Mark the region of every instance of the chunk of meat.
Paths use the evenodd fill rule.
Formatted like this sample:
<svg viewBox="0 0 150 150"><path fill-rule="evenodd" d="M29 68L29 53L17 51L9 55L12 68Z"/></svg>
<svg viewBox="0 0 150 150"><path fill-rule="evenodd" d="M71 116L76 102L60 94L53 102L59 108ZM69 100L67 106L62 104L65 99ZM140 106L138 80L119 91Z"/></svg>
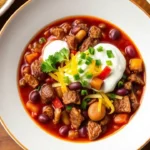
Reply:
<svg viewBox="0 0 150 150"><path fill-rule="evenodd" d="M51 29L50 32L52 35L56 36L57 39L63 39L64 35L65 37L65 33L63 29L64 28L59 27L55 27Z"/></svg>
<svg viewBox="0 0 150 150"><path fill-rule="evenodd" d="M21 78L19 81L19 86L22 87L26 86L26 82L24 78Z"/></svg>
<svg viewBox="0 0 150 150"><path fill-rule="evenodd" d="M125 83L124 86L125 89L130 90L132 89L132 83L129 81Z"/></svg>
<svg viewBox="0 0 150 150"><path fill-rule="evenodd" d="M70 29L71 29L71 25L68 23L66 22L64 23L59 27L63 28L63 29L65 33L69 33Z"/></svg>
<svg viewBox="0 0 150 150"><path fill-rule="evenodd" d="M99 39L94 39L90 37L89 37L85 39L82 44L80 48L80 51L84 51L88 49L90 47L92 47L99 43Z"/></svg>
<svg viewBox="0 0 150 150"><path fill-rule="evenodd" d="M24 80L25 80L27 84L33 88L35 88L39 85L39 81L32 75L26 73L24 76Z"/></svg>
<svg viewBox="0 0 150 150"><path fill-rule="evenodd" d="M81 28L79 29L85 30L87 32L88 31L88 27L87 24L81 23L80 23L76 26L79 27Z"/></svg>
<svg viewBox="0 0 150 150"><path fill-rule="evenodd" d="M55 98L55 94L54 90L51 85L47 84L44 84L41 88L40 92L41 96L41 100L43 104L47 104L48 103L53 99Z"/></svg>
<svg viewBox="0 0 150 150"><path fill-rule="evenodd" d="M68 91L64 93L63 92L63 97L62 97L64 105L65 104L69 104L73 103L76 104L80 104L81 102L80 101L80 97L77 91L71 90Z"/></svg>
<svg viewBox="0 0 150 150"><path fill-rule="evenodd" d="M136 96L133 91L132 91L130 95L131 107L133 111L136 111L140 104L139 103Z"/></svg>
<svg viewBox="0 0 150 150"><path fill-rule="evenodd" d="M95 140L99 137L102 132L102 130L101 125L93 121L89 121L87 127L89 140Z"/></svg>
<svg viewBox="0 0 150 150"><path fill-rule="evenodd" d="M110 118L107 114L102 121L101 119L100 125L101 124L103 126L107 125L110 121Z"/></svg>
<svg viewBox="0 0 150 150"><path fill-rule="evenodd" d="M128 96L124 96L123 99L119 100L115 100L114 102L115 112L118 113L130 113L131 112L131 108L130 101Z"/></svg>
<svg viewBox="0 0 150 150"><path fill-rule="evenodd" d="M84 118L81 114L81 110L74 107L71 109L70 115L71 127L74 129L78 129L79 128L81 124L84 119Z"/></svg>
<svg viewBox="0 0 150 150"><path fill-rule="evenodd" d="M95 26L91 26L91 27L89 31L89 36L92 38L100 38L102 34L101 29Z"/></svg>
<svg viewBox="0 0 150 150"><path fill-rule="evenodd" d="M46 78L46 74L41 71L41 62L39 60L35 60L31 65L31 74L36 78L41 81L45 80Z"/></svg>
<svg viewBox="0 0 150 150"><path fill-rule="evenodd" d="M71 140L78 138L78 133L79 135L78 131L74 130L69 130L68 135L69 139L73 139Z"/></svg>
<svg viewBox="0 0 150 150"><path fill-rule="evenodd" d="M43 112L42 110L43 114L47 115L50 119L52 119L54 115L54 110L52 106L50 105L45 106L43 108Z"/></svg>
<svg viewBox="0 0 150 150"><path fill-rule="evenodd" d="M66 36L66 40L69 47L69 49L74 50L78 49L77 48L77 41L75 37L76 36L71 35L67 35L69 36Z"/></svg>
<svg viewBox="0 0 150 150"><path fill-rule="evenodd" d="M60 108L56 108L54 112L54 117L53 122L54 124L58 124L59 123L62 111Z"/></svg>
<svg viewBox="0 0 150 150"><path fill-rule="evenodd" d="M144 85L144 81L141 79L143 78L136 74L131 74L128 78L129 81L142 85Z"/></svg>
<svg viewBox="0 0 150 150"><path fill-rule="evenodd" d="M77 26L79 24L83 23L83 21L78 19L76 19L72 24L73 26Z"/></svg>

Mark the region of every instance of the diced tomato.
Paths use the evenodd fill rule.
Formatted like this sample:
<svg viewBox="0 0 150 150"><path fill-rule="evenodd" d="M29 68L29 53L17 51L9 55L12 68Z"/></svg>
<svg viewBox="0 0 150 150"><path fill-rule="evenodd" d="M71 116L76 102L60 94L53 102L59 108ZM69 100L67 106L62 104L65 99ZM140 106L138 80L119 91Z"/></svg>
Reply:
<svg viewBox="0 0 150 150"><path fill-rule="evenodd" d="M77 52L76 50L71 50L71 52L74 56Z"/></svg>
<svg viewBox="0 0 150 150"><path fill-rule="evenodd" d="M56 97L52 102L53 106L56 108L63 108L64 107L62 103L58 97Z"/></svg>
<svg viewBox="0 0 150 150"><path fill-rule="evenodd" d="M111 68L107 66L106 66L98 76L99 78L103 80L108 77L111 71Z"/></svg>

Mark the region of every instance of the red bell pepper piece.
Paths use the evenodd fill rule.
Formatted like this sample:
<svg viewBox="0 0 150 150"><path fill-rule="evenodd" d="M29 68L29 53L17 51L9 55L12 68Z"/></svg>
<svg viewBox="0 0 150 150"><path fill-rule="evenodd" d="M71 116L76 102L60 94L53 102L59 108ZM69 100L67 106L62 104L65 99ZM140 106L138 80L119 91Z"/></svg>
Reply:
<svg viewBox="0 0 150 150"><path fill-rule="evenodd" d="M74 55L76 55L77 51L75 50L71 50L71 53Z"/></svg>
<svg viewBox="0 0 150 150"><path fill-rule="evenodd" d="M64 107L62 103L58 97L56 97L52 102L53 106L56 108L63 108Z"/></svg>
<svg viewBox="0 0 150 150"><path fill-rule="evenodd" d="M103 79L107 78L111 71L111 68L107 66L106 66L98 76L100 79L105 80Z"/></svg>

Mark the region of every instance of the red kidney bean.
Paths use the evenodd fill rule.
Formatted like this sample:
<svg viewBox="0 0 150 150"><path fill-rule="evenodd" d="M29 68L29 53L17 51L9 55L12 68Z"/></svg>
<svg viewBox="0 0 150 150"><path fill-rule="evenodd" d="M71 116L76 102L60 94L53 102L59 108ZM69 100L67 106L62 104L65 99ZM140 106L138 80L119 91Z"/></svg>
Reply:
<svg viewBox="0 0 150 150"><path fill-rule="evenodd" d="M82 88L82 86L80 82L74 82L70 84L68 85L70 86L68 86L70 90L77 90Z"/></svg>
<svg viewBox="0 0 150 150"><path fill-rule="evenodd" d="M121 88L117 90L116 93L117 94L123 96L128 94L128 90L125 89L125 88Z"/></svg>
<svg viewBox="0 0 150 150"><path fill-rule="evenodd" d="M83 127L79 129L79 133L80 137L84 137L82 138L87 137L87 130L86 126L83 126Z"/></svg>
<svg viewBox="0 0 150 150"><path fill-rule="evenodd" d="M59 134L62 136L67 136L67 135L69 131L69 127L65 125L59 128Z"/></svg>
<svg viewBox="0 0 150 150"><path fill-rule="evenodd" d="M121 34L119 30L117 29L111 29L109 33L109 38L113 40L116 40L120 38Z"/></svg>
<svg viewBox="0 0 150 150"><path fill-rule="evenodd" d="M125 53L131 58L135 57L136 56L136 52L133 46L130 45L125 48Z"/></svg>
<svg viewBox="0 0 150 150"><path fill-rule="evenodd" d="M31 91L29 95L29 100L33 103L37 103L40 99L40 95L38 91L36 90L32 91Z"/></svg>
<svg viewBox="0 0 150 150"><path fill-rule="evenodd" d="M71 31L72 34L77 34L80 29L80 27L76 26L72 28Z"/></svg>
<svg viewBox="0 0 150 150"><path fill-rule="evenodd" d="M85 109L83 112L82 110L82 113L85 119L86 119L90 118L88 117L88 113Z"/></svg>
<svg viewBox="0 0 150 150"><path fill-rule="evenodd" d="M40 122L45 124L49 122L50 118L46 115L45 114L41 114L41 116L40 114L38 118L39 122Z"/></svg>

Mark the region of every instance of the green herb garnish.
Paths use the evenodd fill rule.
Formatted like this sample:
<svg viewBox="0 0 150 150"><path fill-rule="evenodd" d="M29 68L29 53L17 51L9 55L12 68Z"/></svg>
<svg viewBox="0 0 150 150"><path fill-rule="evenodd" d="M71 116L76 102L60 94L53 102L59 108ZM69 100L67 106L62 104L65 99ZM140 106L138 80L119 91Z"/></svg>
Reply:
<svg viewBox="0 0 150 150"><path fill-rule="evenodd" d="M93 47L89 47L89 49L88 50L91 55L94 55L95 53L95 49Z"/></svg>
<svg viewBox="0 0 150 150"><path fill-rule="evenodd" d="M113 55L112 50L108 50L106 51L108 58L114 58L114 53Z"/></svg>
<svg viewBox="0 0 150 150"><path fill-rule="evenodd" d="M96 60L96 66L100 66L101 64L101 60Z"/></svg>
<svg viewBox="0 0 150 150"><path fill-rule="evenodd" d="M81 59L85 59L86 58L86 54L82 52L80 55L80 57Z"/></svg>
<svg viewBox="0 0 150 150"><path fill-rule="evenodd" d="M80 78L79 74L76 74L72 77L74 77L74 80L79 80Z"/></svg>
<svg viewBox="0 0 150 150"><path fill-rule="evenodd" d="M112 61L111 60L107 60L106 63L108 66L112 66Z"/></svg>
<svg viewBox="0 0 150 150"><path fill-rule="evenodd" d="M86 90L81 90L81 94L82 96L87 95L88 95L88 91Z"/></svg>
<svg viewBox="0 0 150 150"><path fill-rule="evenodd" d="M102 52L104 50L102 46L99 46L97 49L98 52Z"/></svg>
<svg viewBox="0 0 150 150"><path fill-rule="evenodd" d="M41 44L46 43L46 39L43 37L42 36L39 40L40 45Z"/></svg>
<svg viewBox="0 0 150 150"><path fill-rule="evenodd" d="M83 73L85 71L83 69L79 68L78 71L79 73Z"/></svg>
<svg viewBox="0 0 150 150"><path fill-rule="evenodd" d="M48 73L52 71L56 71L57 70L55 64L56 64L55 57L52 55L51 55L47 58L49 59L46 59L43 63L42 61L41 68L42 72L44 72Z"/></svg>
<svg viewBox="0 0 150 150"><path fill-rule="evenodd" d="M41 68L42 72L45 72L47 73L58 70L56 68L56 64L64 61L69 59L69 51L65 48L64 48L59 51L61 52L57 52L53 55L49 55L48 59L46 59L43 63L42 61Z"/></svg>

